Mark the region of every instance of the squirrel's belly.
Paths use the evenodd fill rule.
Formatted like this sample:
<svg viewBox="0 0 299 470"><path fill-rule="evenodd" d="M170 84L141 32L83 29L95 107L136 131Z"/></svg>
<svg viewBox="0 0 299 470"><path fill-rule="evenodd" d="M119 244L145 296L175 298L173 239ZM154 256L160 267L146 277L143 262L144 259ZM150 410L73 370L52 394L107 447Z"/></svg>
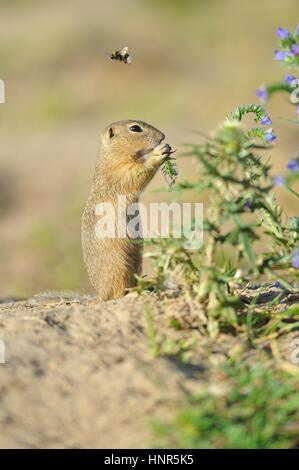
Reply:
<svg viewBox="0 0 299 470"><path fill-rule="evenodd" d="M108 300L120 297L125 295L127 289L136 286L136 279L135 275L141 274L142 262L142 240L137 243L127 238L123 239L113 238L97 238L93 223L86 223L86 219L83 216L82 227L82 245L84 262L86 266L90 281L101 300Z"/></svg>

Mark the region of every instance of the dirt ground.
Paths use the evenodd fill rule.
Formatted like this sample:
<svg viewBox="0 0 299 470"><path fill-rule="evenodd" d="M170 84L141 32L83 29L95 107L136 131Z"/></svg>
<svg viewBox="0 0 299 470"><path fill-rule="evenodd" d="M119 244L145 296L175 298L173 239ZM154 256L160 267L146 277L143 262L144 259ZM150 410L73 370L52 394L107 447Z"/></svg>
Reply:
<svg viewBox="0 0 299 470"><path fill-rule="evenodd" d="M0 365L0 413L1 431L0 448L81 447L142 447L150 445L150 417L163 415L163 396L167 394L167 399L180 391L180 385L184 380L184 374L176 370L171 362L163 359L155 362L154 368L145 331L143 303L137 299L128 296L124 299L96 305L91 298L78 303L41 302L37 304L33 301L3 303L0 308L0 334L6 345L6 363Z"/></svg>
<svg viewBox="0 0 299 470"><path fill-rule="evenodd" d="M199 390L203 371L234 355L250 356L252 361L265 360L265 350L252 350L246 340L230 334L221 334L217 341L211 342L202 332L200 311L197 306L178 298L159 301L153 293L140 297L133 293L122 299L99 304L91 297L51 299L46 296L18 302L7 300L0 303L0 336L5 344L5 364L0 364L0 448L139 448L152 446L154 442L151 423L155 419L167 419L177 399L181 398L185 392ZM190 351L190 364L184 365L174 353L154 359L151 350L148 315L149 310L156 333L156 340L162 344L165 339L184 341ZM283 337L279 343L280 353L288 362L292 334ZM169 327L172 318L179 318L183 325L181 330Z"/></svg>

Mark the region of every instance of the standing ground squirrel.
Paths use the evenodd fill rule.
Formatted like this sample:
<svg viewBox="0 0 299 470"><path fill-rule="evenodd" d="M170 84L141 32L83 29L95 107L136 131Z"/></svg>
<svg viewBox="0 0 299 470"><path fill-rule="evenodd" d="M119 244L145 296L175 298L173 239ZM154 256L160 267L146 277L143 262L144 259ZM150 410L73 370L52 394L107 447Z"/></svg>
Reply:
<svg viewBox="0 0 299 470"><path fill-rule="evenodd" d="M170 148L168 144L161 144L165 137L163 133L143 121L126 120L113 123L105 128L101 135L101 141L99 155L96 164L92 188L83 214L81 235L82 239L83 256L90 280L97 293L100 300L108 300L123 296L128 288L133 287L136 283L135 274L141 274L143 242L139 238L139 244L128 238L102 238L96 235L96 226L98 218L96 212L97 205L101 203L111 203L117 215L118 195L126 196L126 205L138 202L139 195L153 177L159 167L169 154ZM126 222L130 221L127 215Z"/></svg>

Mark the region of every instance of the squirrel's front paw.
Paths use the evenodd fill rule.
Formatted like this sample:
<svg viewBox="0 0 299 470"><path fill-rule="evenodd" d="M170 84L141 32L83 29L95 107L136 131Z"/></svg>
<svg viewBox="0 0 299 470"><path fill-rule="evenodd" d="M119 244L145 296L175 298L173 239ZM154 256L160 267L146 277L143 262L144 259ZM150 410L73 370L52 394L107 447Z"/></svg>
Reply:
<svg viewBox="0 0 299 470"><path fill-rule="evenodd" d="M163 143L159 145L153 150L153 154L157 159L159 161L162 163L169 155L171 152L171 148L169 144L168 144Z"/></svg>

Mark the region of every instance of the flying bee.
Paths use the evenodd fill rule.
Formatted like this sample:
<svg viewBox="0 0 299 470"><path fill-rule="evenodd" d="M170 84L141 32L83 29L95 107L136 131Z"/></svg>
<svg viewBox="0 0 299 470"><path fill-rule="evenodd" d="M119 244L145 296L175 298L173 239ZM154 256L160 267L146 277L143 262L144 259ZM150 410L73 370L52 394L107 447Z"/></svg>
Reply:
<svg viewBox="0 0 299 470"><path fill-rule="evenodd" d="M130 53L128 52L128 48L127 46L125 47L119 51L116 51L110 54L110 58L113 60L115 60L129 64L132 62L132 57Z"/></svg>

